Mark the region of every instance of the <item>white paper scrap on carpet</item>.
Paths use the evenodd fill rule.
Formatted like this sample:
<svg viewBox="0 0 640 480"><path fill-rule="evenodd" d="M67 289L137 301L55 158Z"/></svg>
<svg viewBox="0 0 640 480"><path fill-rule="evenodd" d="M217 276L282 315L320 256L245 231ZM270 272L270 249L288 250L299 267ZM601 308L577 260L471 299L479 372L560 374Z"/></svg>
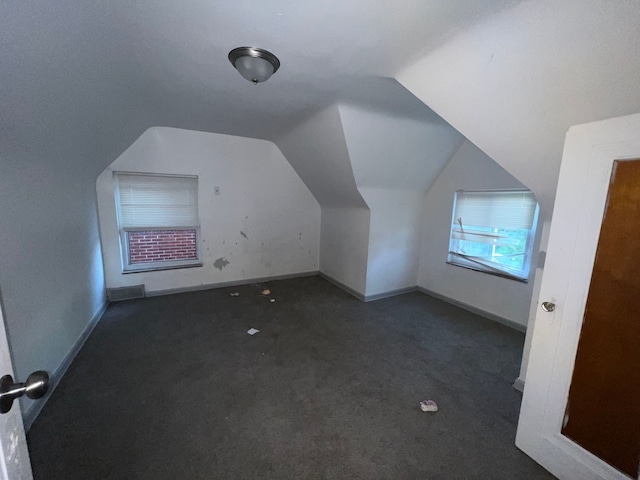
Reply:
<svg viewBox="0 0 640 480"><path fill-rule="evenodd" d="M251 328L246 332L250 335L256 335L254 334L259 333L259 330L258 330L254 328Z"/></svg>

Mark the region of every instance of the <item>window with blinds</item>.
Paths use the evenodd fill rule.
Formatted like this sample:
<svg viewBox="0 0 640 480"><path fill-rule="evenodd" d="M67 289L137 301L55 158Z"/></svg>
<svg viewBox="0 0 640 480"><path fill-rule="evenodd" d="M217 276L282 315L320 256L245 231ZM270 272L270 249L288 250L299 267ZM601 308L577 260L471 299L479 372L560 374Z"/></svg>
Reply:
<svg viewBox="0 0 640 480"><path fill-rule="evenodd" d="M130 272L199 266L199 247L198 180L197 176L180 176L128 173L116 172L115 177L115 192L117 216L120 233L123 272Z"/></svg>
<svg viewBox="0 0 640 480"><path fill-rule="evenodd" d="M537 222L538 206L534 195L528 190L511 190L507 191L457 191L455 195L451 229L448 262L452 264L523 281L527 281Z"/></svg>

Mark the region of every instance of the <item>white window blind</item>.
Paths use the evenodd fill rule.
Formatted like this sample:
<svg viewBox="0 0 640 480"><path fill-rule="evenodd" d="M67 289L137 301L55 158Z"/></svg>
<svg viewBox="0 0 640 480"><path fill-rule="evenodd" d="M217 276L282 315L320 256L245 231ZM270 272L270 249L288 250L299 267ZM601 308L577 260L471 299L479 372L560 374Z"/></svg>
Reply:
<svg viewBox="0 0 640 480"><path fill-rule="evenodd" d="M538 205L533 194L526 190L512 190L510 191L457 191L454 204L448 260L451 264L523 281L527 281L537 220Z"/></svg>
<svg viewBox="0 0 640 480"><path fill-rule="evenodd" d="M195 227L199 225L198 206L198 177L150 175L117 173L116 177L118 186L118 208L121 229L153 227Z"/></svg>
<svg viewBox="0 0 640 480"><path fill-rule="evenodd" d="M504 229L531 229L533 222L537 205L536 199L532 193L527 191L484 192L458 191L456 195L456 202L454 216L454 221L457 225L461 223L463 228L469 226Z"/></svg>

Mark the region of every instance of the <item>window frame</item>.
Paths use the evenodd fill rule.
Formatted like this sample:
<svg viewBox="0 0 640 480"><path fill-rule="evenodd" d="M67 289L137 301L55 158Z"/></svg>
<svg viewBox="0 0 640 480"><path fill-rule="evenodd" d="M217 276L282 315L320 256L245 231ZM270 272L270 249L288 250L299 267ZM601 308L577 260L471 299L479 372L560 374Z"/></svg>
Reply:
<svg viewBox="0 0 640 480"><path fill-rule="evenodd" d="M474 193L484 193L488 194L493 193L500 194L513 192L514 193L529 193L535 197L535 196L529 189L488 189L484 190L462 189L455 192L450 224L448 250L447 259L446 263L453 266L460 267L524 283L528 283L529 276L531 271L531 263L533 256L533 252L538 224L539 214L539 205L536 200L536 205L534 210L531 227L528 229L523 260L523 266L520 271L522 275L512 273L505 269L500 269L499 264L495 267L465 258L452 251L453 232L456 225L456 207L459 192ZM500 227L491 227L498 229Z"/></svg>
<svg viewBox="0 0 640 480"><path fill-rule="evenodd" d="M196 175L187 175L165 174L119 171L113 171L114 185L114 192L121 262L122 272L124 274L166 270L187 268L202 267L203 265L201 258L201 232L199 212L199 177ZM121 214L120 187L118 175L135 175L149 177L166 177L196 179L196 207L198 210L198 225L194 226L168 226L122 227ZM133 263L130 262L130 247L128 239L129 232L152 231L183 231L185 230L195 230L196 244L196 259L168 260L161 260L149 262Z"/></svg>

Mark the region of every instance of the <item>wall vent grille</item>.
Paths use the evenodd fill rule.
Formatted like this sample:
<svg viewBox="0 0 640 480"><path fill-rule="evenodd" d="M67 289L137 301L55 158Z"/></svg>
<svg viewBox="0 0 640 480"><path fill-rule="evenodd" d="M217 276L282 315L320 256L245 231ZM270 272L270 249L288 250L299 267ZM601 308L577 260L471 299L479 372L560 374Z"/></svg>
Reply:
<svg viewBox="0 0 640 480"><path fill-rule="evenodd" d="M109 288L106 290L107 296L109 302L114 302L132 299L145 298L145 290L144 285L135 285L133 286L122 287L116 288Z"/></svg>

